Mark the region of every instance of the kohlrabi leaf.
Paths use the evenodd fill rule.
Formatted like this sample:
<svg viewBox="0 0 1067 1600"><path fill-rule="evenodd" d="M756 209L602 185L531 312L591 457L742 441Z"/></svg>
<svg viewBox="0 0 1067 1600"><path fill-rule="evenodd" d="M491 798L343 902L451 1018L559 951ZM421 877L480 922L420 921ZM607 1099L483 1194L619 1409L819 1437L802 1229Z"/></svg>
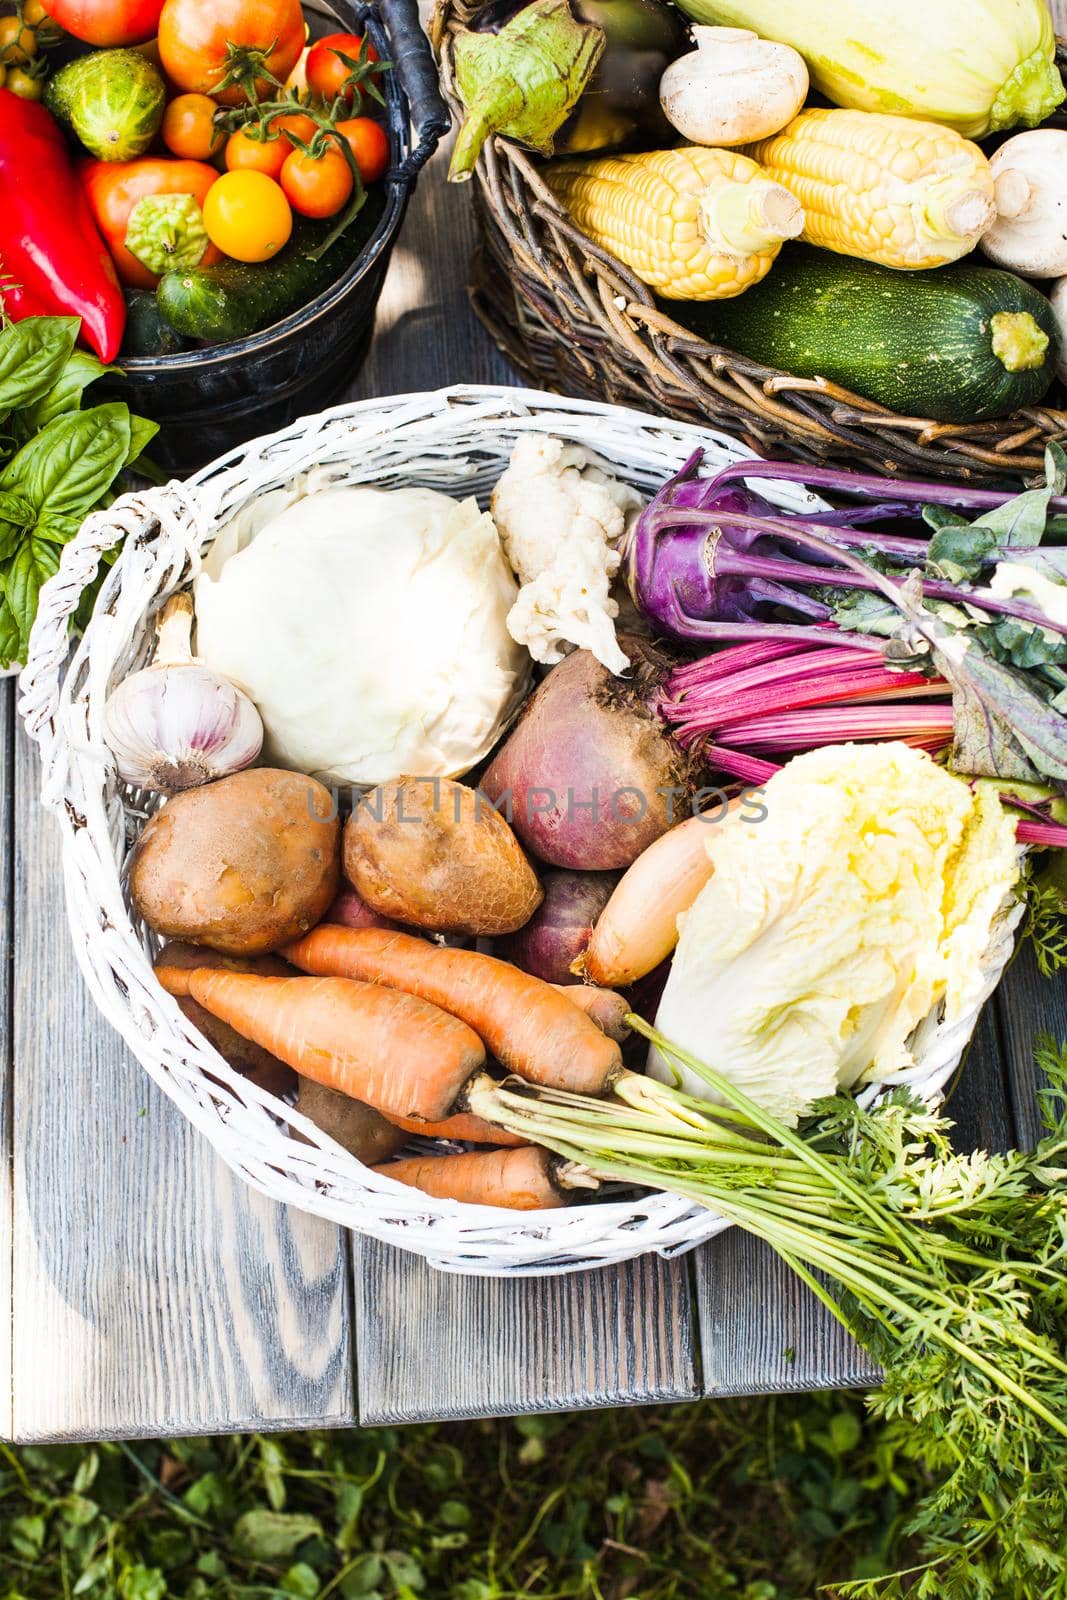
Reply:
<svg viewBox="0 0 1067 1600"><path fill-rule="evenodd" d="M976 579L1000 544L1000 538L993 529L978 523L969 526L953 523L944 526L932 536L928 546L927 569L931 576L941 577L954 584Z"/></svg>

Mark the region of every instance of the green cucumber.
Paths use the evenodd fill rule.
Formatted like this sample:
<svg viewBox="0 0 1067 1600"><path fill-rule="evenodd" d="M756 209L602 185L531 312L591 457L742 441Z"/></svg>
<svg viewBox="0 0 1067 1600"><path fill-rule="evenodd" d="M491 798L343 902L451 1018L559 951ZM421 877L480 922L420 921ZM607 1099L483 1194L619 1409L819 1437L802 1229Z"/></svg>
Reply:
<svg viewBox="0 0 1067 1600"><path fill-rule="evenodd" d="M127 161L142 155L150 146L161 124L166 94L163 76L139 50L111 49L80 56L58 70L45 91L45 103L61 123L71 128L88 151L102 161Z"/></svg>
<svg viewBox="0 0 1067 1600"><path fill-rule="evenodd" d="M126 357L154 357L178 353L192 348L192 342L178 334L162 316L154 291L125 291L127 317L119 359Z"/></svg>
<svg viewBox="0 0 1067 1600"><path fill-rule="evenodd" d="M803 379L822 378L900 413L950 424L1001 418L1043 399L1055 376L1058 340L1055 320L1046 296L1010 272L966 262L928 271L900 271L804 246L787 247L766 279L737 299L714 302L662 302L663 311L710 342Z"/></svg>
<svg viewBox="0 0 1067 1600"><path fill-rule="evenodd" d="M330 287L359 257L384 211L385 195L382 185L371 189L358 216L319 260L310 259L309 253L329 235L334 223L297 220L290 241L268 263L248 264L227 260L216 265L166 273L161 279L156 292L161 315L178 333L204 342L217 343L245 337L274 324Z"/></svg>

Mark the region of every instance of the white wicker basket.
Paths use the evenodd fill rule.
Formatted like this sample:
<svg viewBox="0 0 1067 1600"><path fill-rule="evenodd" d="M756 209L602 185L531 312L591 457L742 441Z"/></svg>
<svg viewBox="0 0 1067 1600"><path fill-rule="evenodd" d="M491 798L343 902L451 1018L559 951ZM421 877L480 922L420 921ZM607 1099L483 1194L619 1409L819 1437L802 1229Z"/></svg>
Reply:
<svg viewBox="0 0 1067 1600"><path fill-rule="evenodd" d="M89 519L64 551L59 572L43 589L19 706L43 757L43 799L60 820L69 919L78 958L95 1001L153 1078L243 1178L266 1194L423 1256L440 1268L479 1274L552 1273L615 1262L649 1252L684 1252L727 1225L712 1213L684 1198L657 1194L526 1215L435 1200L369 1171L315 1127L230 1070L156 983L151 971L152 937L131 913L126 892L127 854L155 800L122 789L101 736L102 709L112 685L149 658L154 614L169 595L190 581L218 526L251 499L313 467L326 467L336 483L417 484L485 499L521 433L544 432L588 444L643 490L653 491L701 445L715 464L749 454L724 435L610 406L517 389L457 387L431 393L341 406L232 452L186 481L126 496ZM908 1076L921 1092L934 1097L957 1066L977 1016L975 1012L949 1029L933 1017L922 1029L917 1066ZM124 535L124 552L106 579L94 616L69 665L68 621L99 560ZM999 977L1012 945L1013 916L1005 915L988 958L984 1000ZM796 485L760 489L784 505L818 505ZM288 1126L297 1125L309 1144L291 1138Z"/></svg>

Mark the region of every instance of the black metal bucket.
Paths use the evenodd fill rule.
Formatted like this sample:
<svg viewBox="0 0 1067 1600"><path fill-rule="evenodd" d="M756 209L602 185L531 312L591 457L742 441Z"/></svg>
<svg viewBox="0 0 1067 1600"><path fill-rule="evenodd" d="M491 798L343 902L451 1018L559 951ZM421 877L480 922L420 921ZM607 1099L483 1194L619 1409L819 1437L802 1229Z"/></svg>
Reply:
<svg viewBox="0 0 1067 1600"><path fill-rule="evenodd" d="M302 414L328 407L357 372L369 348L377 304L389 258L419 171L433 152L451 120L438 88L437 73L429 42L419 22L416 0L377 0L371 5L355 5L346 0L312 0L305 6L313 36L341 28L368 34L381 58L394 64L382 79L391 143L397 158L384 181L385 205L358 260L328 290L272 327L244 339L168 356L122 358L123 377L109 380L110 390L162 427L150 450L153 460L172 473L187 472L255 436L284 427Z"/></svg>

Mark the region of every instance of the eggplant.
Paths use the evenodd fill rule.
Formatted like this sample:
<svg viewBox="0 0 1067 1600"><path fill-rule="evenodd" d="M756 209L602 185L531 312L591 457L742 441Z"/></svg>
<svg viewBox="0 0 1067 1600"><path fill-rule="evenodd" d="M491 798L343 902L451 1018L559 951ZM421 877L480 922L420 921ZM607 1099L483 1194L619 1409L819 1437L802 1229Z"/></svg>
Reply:
<svg viewBox="0 0 1067 1600"><path fill-rule="evenodd" d="M454 50L457 88L468 112L457 141L449 176L456 182L470 177L485 138L495 133L511 137L544 155L584 154L596 151L671 146L678 136L661 109L658 84L666 67L686 50L687 24L677 9L659 0L491 0L456 39Z"/></svg>

